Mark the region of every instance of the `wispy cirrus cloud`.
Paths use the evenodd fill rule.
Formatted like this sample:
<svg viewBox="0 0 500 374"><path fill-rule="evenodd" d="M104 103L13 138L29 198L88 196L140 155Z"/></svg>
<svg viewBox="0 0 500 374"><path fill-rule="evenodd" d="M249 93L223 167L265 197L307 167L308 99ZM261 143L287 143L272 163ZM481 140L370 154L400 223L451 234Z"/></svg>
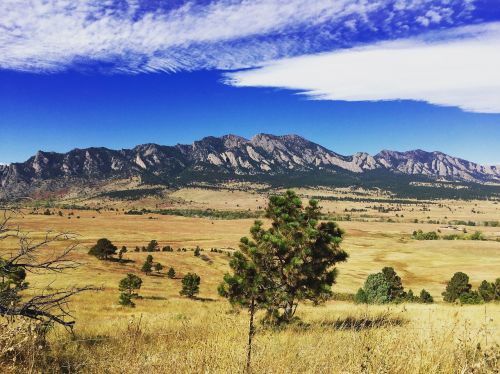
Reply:
<svg viewBox="0 0 500 374"><path fill-rule="evenodd" d="M210 68L231 69L255 66L269 60L338 48L343 48L378 39L401 37L426 28L442 27L470 20L474 7L474 0L392 0L388 1L374 0L239 0L154 2L143 0L3 0L0 4L0 68L26 71L47 72L76 68L86 68L92 64L104 71L129 73L202 69Z"/></svg>
<svg viewBox="0 0 500 374"><path fill-rule="evenodd" d="M486 113L500 113L500 23L491 23L474 26L468 26L408 39L378 43L368 46L274 61L255 69L234 72L226 74L226 83L239 87L273 87L297 90L313 99L326 100L359 101L410 100L423 101L440 106L456 106L466 111Z"/></svg>

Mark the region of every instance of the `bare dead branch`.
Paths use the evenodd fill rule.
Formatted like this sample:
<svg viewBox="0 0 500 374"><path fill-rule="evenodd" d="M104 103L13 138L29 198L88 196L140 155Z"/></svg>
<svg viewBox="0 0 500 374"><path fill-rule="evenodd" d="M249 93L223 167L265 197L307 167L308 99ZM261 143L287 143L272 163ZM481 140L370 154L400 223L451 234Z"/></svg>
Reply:
<svg viewBox="0 0 500 374"><path fill-rule="evenodd" d="M17 240L17 248L15 253L5 257L0 254L0 315L23 317L41 321L48 325L56 323L71 329L75 322L70 312L68 303L71 297L82 292L101 290L92 286L78 287L53 291L49 285L30 298L22 301L18 293L26 289L28 284L24 282L25 272L37 273L50 272L61 273L69 269L74 269L82 264L72 259L71 255L80 244L76 241L77 235L73 233L55 233L51 231L47 231L42 239L37 241L33 239L30 233L22 232L19 227L11 226L12 218L16 211L0 208L1 213L0 222L0 241L8 239ZM53 248L61 242L70 242L59 250Z"/></svg>

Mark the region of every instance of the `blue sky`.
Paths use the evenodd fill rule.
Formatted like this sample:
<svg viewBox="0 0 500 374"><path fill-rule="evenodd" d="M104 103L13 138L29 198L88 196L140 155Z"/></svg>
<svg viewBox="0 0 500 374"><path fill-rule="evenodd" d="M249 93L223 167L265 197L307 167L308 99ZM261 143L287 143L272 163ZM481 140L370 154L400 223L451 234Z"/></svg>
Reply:
<svg viewBox="0 0 500 374"><path fill-rule="evenodd" d="M248 137L260 132L279 134L296 133L344 155L364 150L373 154L383 149L407 150L412 149L438 150L484 164L500 164L500 0L429 1L425 0L366 1L356 0L295 0L211 1L142 1L48 0L44 1L4 0L0 5L0 163L23 161L38 150L67 151L76 147L102 146L120 148L147 142L163 144L189 143L204 136L233 133Z"/></svg>

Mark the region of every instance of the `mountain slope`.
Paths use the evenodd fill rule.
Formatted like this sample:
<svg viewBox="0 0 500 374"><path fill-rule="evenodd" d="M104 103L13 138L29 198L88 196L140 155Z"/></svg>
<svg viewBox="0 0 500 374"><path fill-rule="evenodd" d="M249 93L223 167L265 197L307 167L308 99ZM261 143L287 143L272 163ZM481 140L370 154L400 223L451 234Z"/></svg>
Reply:
<svg viewBox="0 0 500 374"><path fill-rule="evenodd" d="M40 151L25 162L0 166L0 193L3 197L28 195L35 190L46 190L53 191L83 184L90 185L123 178L139 177L146 181L174 184L188 180L202 182L209 175L216 175L218 179L242 178L256 176L264 180L273 176L286 177L291 174L312 173L328 176L345 176L355 180L362 180L365 175L372 175L377 172L428 178L434 180L462 181L480 183L500 181L500 168L492 166L483 166L438 152L427 152L420 150L405 152L383 151L374 156L364 153L357 153L351 156L343 156L296 135L277 136L266 134L258 134L249 140L235 135L228 135L221 137L207 137L188 145L163 146L155 144L139 145L132 149L112 150L105 148L76 149L64 154Z"/></svg>

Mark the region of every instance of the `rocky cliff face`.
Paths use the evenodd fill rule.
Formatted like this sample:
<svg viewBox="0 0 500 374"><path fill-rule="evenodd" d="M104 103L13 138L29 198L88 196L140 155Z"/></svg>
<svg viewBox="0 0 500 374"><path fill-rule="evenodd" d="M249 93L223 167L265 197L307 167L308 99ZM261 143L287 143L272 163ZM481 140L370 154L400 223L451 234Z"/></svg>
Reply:
<svg viewBox="0 0 500 374"><path fill-rule="evenodd" d="M340 171L360 175L367 171L379 169L399 174L426 176L431 178L458 181L470 181L479 183L500 181L500 168L493 166L483 166L438 152L427 152L419 150L405 152L383 151L374 156L364 153L357 153L351 156L343 156L296 135L277 136L265 134L259 134L249 140L235 135L228 135L221 137L207 137L188 145L162 146L155 144L139 145L132 149L112 150L105 148L76 149L64 154L40 151L25 162L6 165L0 165L0 185L4 196L29 194L32 188L39 186L54 188L67 187L79 183L97 183L108 180L138 176L155 176L173 180L182 173L195 172L202 178L204 172L216 172L226 176L275 175L291 172L333 172Z"/></svg>
<svg viewBox="0 0 500 374"><path fill-rule="evenodd" d="M405 152L397 152L384 150L374 157L382 166L392 171L412 175L422 175L449 180L455 180L479 182L500 181L500 168L496 166L484 166L439 152L426 152L421 150L417 150Z"/></svg>

